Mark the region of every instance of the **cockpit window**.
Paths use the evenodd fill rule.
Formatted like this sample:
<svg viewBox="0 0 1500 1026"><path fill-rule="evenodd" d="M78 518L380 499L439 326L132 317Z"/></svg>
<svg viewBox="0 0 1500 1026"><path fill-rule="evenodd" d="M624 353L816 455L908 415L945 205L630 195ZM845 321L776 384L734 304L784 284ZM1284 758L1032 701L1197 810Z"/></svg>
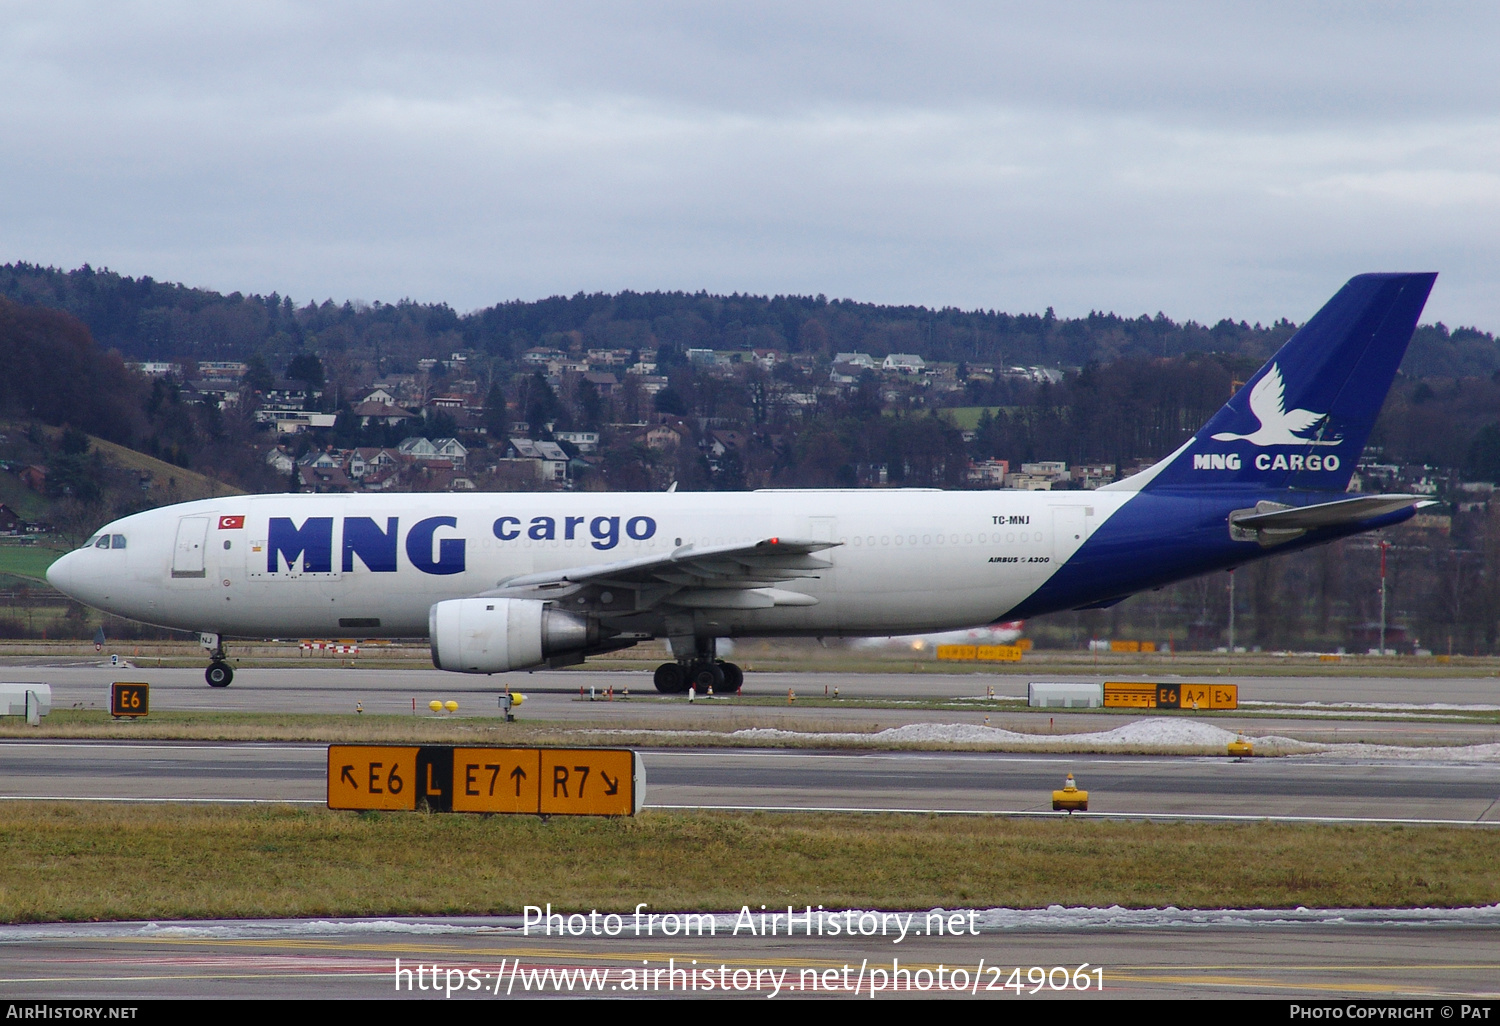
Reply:
<svg viewBox="0 0 1500 1026"><path fill-rule="evenodd" d="M110 534L99 535L98 541L94 544L96 548L106 549L110 547Z"/></svg>
<svg viewBox="0 0 1500 1026"><path fill-rule="evenodd" d="M112 548L117 550L126 548L126 537L121 534L114 534L112 537Z"/></svg>
<svg viewBox="0 0 1500 1026"><path fill-rule="evenodd" d="M98 539L98 536L91 536L88 540L84 542L81 548L89 548L94 546Z"/></svg>

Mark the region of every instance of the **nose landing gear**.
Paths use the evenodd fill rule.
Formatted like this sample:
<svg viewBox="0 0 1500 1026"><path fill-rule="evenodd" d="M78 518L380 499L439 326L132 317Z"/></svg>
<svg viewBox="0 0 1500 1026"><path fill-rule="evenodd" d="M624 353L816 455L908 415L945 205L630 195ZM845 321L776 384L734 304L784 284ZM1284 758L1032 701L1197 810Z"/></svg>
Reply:
<svg viewBox="0 0 1500 1026"><path fill-rule="evenodd" d="M210 654L212 660L205 672L205 679L209 686L216 688L228 687L234 678L234 668L228 661L220 636L216 634L205 633L200 635L200 642Z"/></svg>

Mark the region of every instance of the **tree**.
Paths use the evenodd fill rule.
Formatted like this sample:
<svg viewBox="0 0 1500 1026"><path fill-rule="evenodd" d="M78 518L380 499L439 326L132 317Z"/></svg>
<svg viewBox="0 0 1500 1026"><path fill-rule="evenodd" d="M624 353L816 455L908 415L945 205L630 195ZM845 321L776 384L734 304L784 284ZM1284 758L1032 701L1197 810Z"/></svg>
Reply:
<svg viewBox="0 0 1500 1026"><path fill-rule="evenodd" d="M275 378L265 360L260 354L254 354L246 361L247 369L243 379L244 386L256 392L264 393L269 391L274 387Z"/></svg>
<svg viewBox="0 0 1500 1026"><path fill-rule="evenodd" d="M1464 467L1465 475L1472 480L1500 483L1500 422L1487 425L1477 433L1469 447Z"/></svg>
<svg viewBox="0 0 1500 1026"><path fill-rule="evenodd" d="M653 402L654 408L659 412L682 416L687 415L688 411L687 404L680 392L669 386L656 393Z"/></svg>
<svg viewBox="0 0 1500 1026"><path fill-rule="evenodd" d="M584 379L579 384L577 390L577 400L580 418L585 429L597 430L604 419L603 401L596 386L590 380Z"/></svg>
<svg viewBox="0 0 1500 1026"><path fill-rule="evenodd" d="M316 354L304 353L293 358L288 365L286 376L292 380L304 382L310 390L317 390L322 388L325 382L325 371L321 360Z"/></svg>
<svg viewBox="0 0 1500 1026"><path fill-rule="evenodd" d="M505 439L509 429L509 418L507 401L503 390L498 383L492 383L484 403L484 416L487 433L492 439Z"/></svg>
<svg viewBox="0 0 1500 1026"><path fill-rule="evenodd" d="M531 426L531 430L534 435L546 429L545 425L552 423L557 419L562 409L561 404L552 388L539 369L529 377L521 379L521 408L525 410L525 418Z"/></svg>

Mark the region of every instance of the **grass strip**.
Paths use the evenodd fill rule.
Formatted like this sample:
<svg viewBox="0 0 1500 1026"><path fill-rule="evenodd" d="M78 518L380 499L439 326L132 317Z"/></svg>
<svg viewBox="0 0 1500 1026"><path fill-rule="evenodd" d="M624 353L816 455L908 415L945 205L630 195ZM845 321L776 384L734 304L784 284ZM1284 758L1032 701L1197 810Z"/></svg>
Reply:
<svg viewBox="0 0 1500 1026"><path fill-rule="evenodd" d="M0 802L0 919L6 922L381 915L517 913L524 904L623 912L643 901L660 910L734 910L742 905L904 908L1075 905L1153 907L1429 907L1481 905L1500 901L1500 832L1449 828L1126 823L884 815L681 813L649 812L631 820L335 812L307 808L112 806Z"/></svg>

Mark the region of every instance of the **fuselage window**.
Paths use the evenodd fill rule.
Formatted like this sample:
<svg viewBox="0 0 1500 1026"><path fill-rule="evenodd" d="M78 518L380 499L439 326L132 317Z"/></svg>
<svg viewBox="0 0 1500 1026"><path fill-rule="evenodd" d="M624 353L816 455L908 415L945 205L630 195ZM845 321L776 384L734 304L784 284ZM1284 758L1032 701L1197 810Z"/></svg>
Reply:
<svg viewBox="0 0 1500 1026"><path fill-rule="evenodd" d="M112 549L126 549L126 536L119 534L114 534L112 537Z"/></svg>

